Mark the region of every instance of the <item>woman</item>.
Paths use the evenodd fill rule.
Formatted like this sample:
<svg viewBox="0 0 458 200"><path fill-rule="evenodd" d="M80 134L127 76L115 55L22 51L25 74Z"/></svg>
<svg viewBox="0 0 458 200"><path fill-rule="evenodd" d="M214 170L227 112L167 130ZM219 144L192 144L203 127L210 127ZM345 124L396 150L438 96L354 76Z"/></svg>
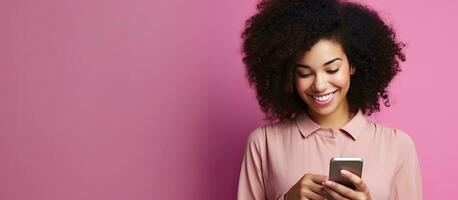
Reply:
<svg viewBox="0 0 458 200"><path fill-rule="evenodd" d="M392 28L386 25L376 12L360 4L333 0L265 0L258 4L258 12L248 20L243 35L243 60L246 65L250 84L255 87L259 104L267 119L274 123L256 128L248 137L242 163L238 189L238 199L323 199L327 198L340 199L398 199L413 200L422 198L420 170L414 143L403 130L387 127L370 121L364 116L379 111L379 100L383 99L385 106L389 106L389 98L386 89L393 78L400 71L399 62L406 60L403 51L404 44L397 41ZM361 157L364 161L362 176L359 177L347 171L342 171L342 175L350 180L356 186L354 190L328 180L329 160L333 157Z"/></svg>

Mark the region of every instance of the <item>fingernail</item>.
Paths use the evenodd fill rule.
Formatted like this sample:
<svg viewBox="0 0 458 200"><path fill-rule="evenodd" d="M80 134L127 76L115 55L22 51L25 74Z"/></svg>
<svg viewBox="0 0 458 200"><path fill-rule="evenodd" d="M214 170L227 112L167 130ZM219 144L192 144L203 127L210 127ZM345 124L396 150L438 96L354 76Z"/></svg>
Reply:
<svg viewBox="0 0 458 200"><path fill-rule="evenodd" d="M346 170L341 170L340 172L342 172L340 173L345 175L348 174Z"/></svg>
<svg viewBox="0 0 458 200"><path fill-rule="evenodd" d="M325 181L324 184L330 186L332 185L332 182L330 181Z"/></svg>

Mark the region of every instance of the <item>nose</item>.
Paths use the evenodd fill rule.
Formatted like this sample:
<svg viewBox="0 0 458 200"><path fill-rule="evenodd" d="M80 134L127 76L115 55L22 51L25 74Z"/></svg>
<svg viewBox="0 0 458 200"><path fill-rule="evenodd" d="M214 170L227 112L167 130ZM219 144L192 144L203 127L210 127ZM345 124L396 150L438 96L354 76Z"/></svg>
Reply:
<svg viewBox="0 0 458 200"><path fill-rule="evenodd" d="M319 74L318 73L315 77L314 81L312 85L312 89L317 93L324 92L326 88L326 82L327 84L326 76L324 76Z"/></svg>

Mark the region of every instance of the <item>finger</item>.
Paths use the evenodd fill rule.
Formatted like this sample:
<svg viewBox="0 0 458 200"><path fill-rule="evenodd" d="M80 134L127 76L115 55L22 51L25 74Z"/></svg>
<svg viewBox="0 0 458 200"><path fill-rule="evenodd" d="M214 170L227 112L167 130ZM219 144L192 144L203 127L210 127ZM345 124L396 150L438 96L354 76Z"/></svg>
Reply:
<svg viewBox="0 0 458 200"><path fill-rule="evenodd" d="M341 170L341 174L348 179L355 185L356 189L356 191L361 191L365 192L369 190L368 189L364 182L360 177L349 171L345 170Z"/></svg>
<svg viewBox="0 0 458 200"><path fill-rule="evenodd" d="M338 193L334 191L331 189L325 188L325 192L331 196L333 198L331 199L338 200L343 200L341 199L345 200L349 198L347 198L342 196Z"/></svg>
<svg viewBox="0 0 458 200"><path fill-rule="evenodd" d="M357 193L353 190L341 184L331 181L326 181L322 184L325 186L340 194L342 196L347 197L353 199L354 199L357 197Z"/></svg>
<svg viewBox="0 0 458 200"><path fill-rule="evenodd" d="M301 197L306 197L307 199L316 200L324 200L324 197L320 194L318 194L310 190L305 190L301 192Z"/></svg>
<svg viewBox="0 0 458 200"><path fill-rule="evenodd" d="M309 183L309 185L307 185L308 188L315 193L320 194L324 193L323 192L323 190L324 186L322 185L316 184L312 182L313 183Z"/></svg>
<svg viewBox="0 0 458 200"><path fill-rule="evenodd" d="M321 185L322 183L323 182L327 180L328 180L328 176L322 175L315 175L311 176L311 179L314 183L319 184Z"/></svg>
<svg viewBox="0 0 458 200"><path fill-rule="evenodd" d="M302 178L301 183L307 188L318 194L322 194L323 190L322 191L323 187L322 182L326 181L328 178L328 176L313 174L307 174Z"/></svg>

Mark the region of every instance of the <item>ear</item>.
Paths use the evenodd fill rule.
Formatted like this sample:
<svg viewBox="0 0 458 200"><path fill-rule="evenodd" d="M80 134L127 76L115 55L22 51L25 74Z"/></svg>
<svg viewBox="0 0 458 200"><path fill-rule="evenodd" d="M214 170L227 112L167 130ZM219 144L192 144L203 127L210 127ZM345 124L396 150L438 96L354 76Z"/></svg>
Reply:
<svg viewBox="0 0 458 200"><path fill-rule="evenodd" d="M350 75L354 75L354 74L356 71L356 66L355 68L352 64L350 67Z"/></svg>

